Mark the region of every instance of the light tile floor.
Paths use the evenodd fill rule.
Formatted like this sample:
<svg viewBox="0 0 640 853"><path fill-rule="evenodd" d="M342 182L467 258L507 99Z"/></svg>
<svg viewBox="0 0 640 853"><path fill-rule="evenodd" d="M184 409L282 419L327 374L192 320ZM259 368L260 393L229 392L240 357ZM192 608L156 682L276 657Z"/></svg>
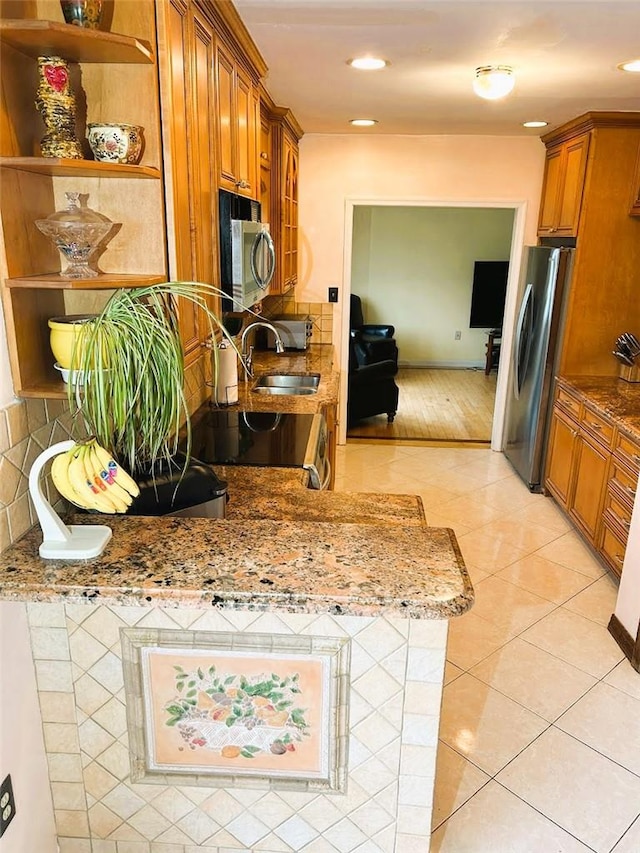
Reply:
<svg viewBox="0 0 640 853"><path fill-rule="evenodd" d="M473 610L450 623L433 820L432 853L637 853L640 849L640 675L633 670L606 629L617 596L617 583L596 561L550 498L530 494L502 455L487 450L350 443L338 449L337 490L420 494L429 524L454 528L477 594Z"/></svg>

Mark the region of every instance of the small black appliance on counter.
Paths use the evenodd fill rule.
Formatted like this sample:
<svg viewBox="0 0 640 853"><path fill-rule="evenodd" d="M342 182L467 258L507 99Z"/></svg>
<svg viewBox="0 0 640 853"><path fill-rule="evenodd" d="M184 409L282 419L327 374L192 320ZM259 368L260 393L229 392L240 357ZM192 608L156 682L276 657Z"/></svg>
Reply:
<svg viewBox="0 0 640 853"><path fill-rule="evenodd" d="M228 499L226 482L218 478L211 466L191 457L189 464L183 476L180 459L167 471L158 472L155 477L137 481L140 488L140 494L133 502L128 511L129 515L150 516L166 516L224 518L226 514L226 504Z"/></svg>

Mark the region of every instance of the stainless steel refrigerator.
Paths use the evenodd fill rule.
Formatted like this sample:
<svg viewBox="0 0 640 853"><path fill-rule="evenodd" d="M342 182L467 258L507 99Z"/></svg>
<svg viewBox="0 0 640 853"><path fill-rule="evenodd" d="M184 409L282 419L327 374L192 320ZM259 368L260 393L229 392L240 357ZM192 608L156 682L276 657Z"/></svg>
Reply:
<svg viewBox="0 0 640 853"><path fill-rule="evenodd" d="M518 311L511 356L509 393L507 398L505 440L504 452L517 472L532 491L539 491L543 484L545 454L548 434L553 379L562 331L565 302L569 287L574 250L569 248L540 247L526 247L519 287Z"/></svg>

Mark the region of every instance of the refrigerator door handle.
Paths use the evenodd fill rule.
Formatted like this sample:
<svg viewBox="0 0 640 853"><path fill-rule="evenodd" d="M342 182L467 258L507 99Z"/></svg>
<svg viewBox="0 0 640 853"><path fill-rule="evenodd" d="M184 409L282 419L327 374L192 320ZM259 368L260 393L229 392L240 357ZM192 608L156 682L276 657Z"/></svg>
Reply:
<svg viewBox="0 0 640 853"><path fill-rule="evenodd" d="M515 398L519 399L522 386L521 375L520 377L521 353L523 342L523 334L525 323L528 320L529 329L524 342L528 349L530 342L532 313L529 309L533 296L533 284L527 284L519 312L514 350L513 376L514 394Z"/></svg>

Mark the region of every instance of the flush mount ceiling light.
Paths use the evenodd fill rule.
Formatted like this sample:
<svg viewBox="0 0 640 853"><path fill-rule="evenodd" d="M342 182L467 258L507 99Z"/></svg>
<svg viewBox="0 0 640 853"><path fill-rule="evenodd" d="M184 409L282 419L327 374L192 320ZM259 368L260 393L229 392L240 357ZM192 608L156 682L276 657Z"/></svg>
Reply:
<svg viewBox="0 0 640 853"><path fill-rule="evenodd" d="M391 64L386 60L377 57L364 56L347 60L347 64L354 68L361 70L379 70Z"/></svg>
<svg viewBox="0 0 640 853"><path fill-rule="evenodd" d="M474 92L479 96L483 98L492 100L502 98L511 92L515 84L515 79L513 69L509 66L497 65L499 66L484 66L476 68L475 77L473 83Z"/></svg>
<svg viewBox="0 0 640 853"><path fill-rule="evenodd" d="M540 121L535 120L531 121L527 121L523 123L523 126L527 128L537 128L546 127L549 123L545 121Z"/></svg>
<svg viewBox="0 0 640 853"><path fill-rule="evenodd" d="M620 70L630 72L640 72L640 58L621 63L616 67Z"/></svg>
<svg viewBox="0 0 640 853"><path fill-rule="evenodd" d="M354 119L350 120L350 124L354 126L365 127L373 126L379 122L374 119L367 119L361 118L363 119Z"/></svg>

